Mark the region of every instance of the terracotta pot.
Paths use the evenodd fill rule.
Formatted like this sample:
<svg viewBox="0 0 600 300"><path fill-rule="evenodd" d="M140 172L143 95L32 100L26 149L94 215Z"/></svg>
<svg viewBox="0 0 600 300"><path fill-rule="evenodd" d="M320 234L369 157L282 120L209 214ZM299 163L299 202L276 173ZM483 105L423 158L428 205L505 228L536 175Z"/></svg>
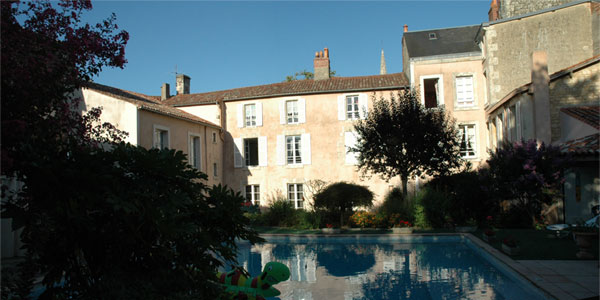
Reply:
<svg viewBox="0 0 600 300"><path fill-rule="evenodd" d="M413 228L407 227L401 227L395 228L396 227L392 228L392 232L395 234L412 234L413 230Z"/></svg>
<svg viewBox="0 0 600 300"><path fill-rule="evenodd" d="M321 228L322 233L327 234L339 234L341 232L340 228Z"/></svg>

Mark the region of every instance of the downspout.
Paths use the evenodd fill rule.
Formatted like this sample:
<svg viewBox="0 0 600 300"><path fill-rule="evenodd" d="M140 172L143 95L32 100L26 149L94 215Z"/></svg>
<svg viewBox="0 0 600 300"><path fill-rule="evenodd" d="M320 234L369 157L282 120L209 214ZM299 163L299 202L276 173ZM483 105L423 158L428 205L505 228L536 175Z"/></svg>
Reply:
<svg viewBox="0 0 600 300"><path fill-rule="evenodd" d="M208 157L208 153L207 134L207 127L208 126L204 125L204 141L205 149L204 153L205 169L205 173L208 177L208 164L209 166Z"/></svg>

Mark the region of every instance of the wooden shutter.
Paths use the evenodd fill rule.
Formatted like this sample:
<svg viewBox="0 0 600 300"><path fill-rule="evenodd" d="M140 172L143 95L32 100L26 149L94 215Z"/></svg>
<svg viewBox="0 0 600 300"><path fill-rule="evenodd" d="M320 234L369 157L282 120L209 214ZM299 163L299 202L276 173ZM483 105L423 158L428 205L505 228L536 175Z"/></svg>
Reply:
<svg viewBox="0 0 600 300"><path fill-rule="evenodd" d="M280 124L286 124L286 106L285 108L286 101L284 100L280 100L279 103L280 122Z"/></svg>
<svg viewBox="0 0 600 300"><path fill-rule="evenodd" d="M338 120L346 120L346 113L345 102L345 98L342 94L342 96L338 96L337 100L338 104Z"/></svg>
<svg viewBox="0 0 600 300"><path fill-rule="evenodd" d="M238 104L237 107L237 127L240 128L244 127L244 116L245 118L244 111L244 105L242 104Z"/></svg>
<svg viewBox="0 0 600 300"><path fill-rule="evenodd" d="M311 151L310 138L310 134L306 133L308 134L302 134L301 137L301 150L302 164L309 165L311 164Z"/></svg>
<svg viewBox="0 0 600 300"><path fill-rule="evenodd" d="M244 163L243 152L243 139L241 138L234 138L233 151L234 149L234 166L235 168L239 168L243 167Z"/></svg>
<svg viewBox="0 0 600 300"><path fill-rule="evenodd" d="M262 126L263 124L262 104L263 103L258 102L255 105L256 109L255 114L256 112L256 126Z"/></svg>
<svg viewBox="0 0 600 300"><path fill-rule="evenodd" d="M365 119L367 115L368 111L368 96L365 94L359 94L359 100L358 98L359 104L359 115L360 119Z"/></svg>
<svg viewBox="0 0 600 300"><path fill-rule="evenodd" d="M305 123L306 121L305 99L304 98L300 98L298 101L298 117L299 123Z"/></svg>
<svg viewBox="0 0 600 300"><path fill-rule="evenodd" d="M277 165L285 165L285 136L283 135L277 135L276 148L277 161Z"/></svg>
<svg viewBox="0 0 600 300"><path fill-rule="evenodd" d="M356 145L357 139L356 134L353 132L345 132L345 163L353 165L357 164L357 153L350 152L348 151L350 147L354 147Z"/></svg>
<svg viewBox="0 0 600 300"><path fill-rule="evenodd" d="M267 166L267 137L265 136L260 136L258 139L258 148L259 166Z"/></svg>

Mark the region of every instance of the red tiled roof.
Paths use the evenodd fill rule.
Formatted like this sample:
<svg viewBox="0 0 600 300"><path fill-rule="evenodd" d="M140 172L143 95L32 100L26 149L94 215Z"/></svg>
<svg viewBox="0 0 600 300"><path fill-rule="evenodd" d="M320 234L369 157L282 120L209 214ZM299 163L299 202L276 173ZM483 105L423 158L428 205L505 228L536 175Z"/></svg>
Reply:
<svg viewBox="0 0 600 300"><path fill-rule="evenodd" d="M560 144L560 148L562 153L569 153L575 155L596 155L600 154L599 143L600 137L600 133L596 133L585 137L565 142Z"/></svg>
<svg viewBox="0 0 600 300"><path fill-rule="evenodd" d="M600 106L578 106L576 107L571 107L561 108L561 111L589 125L593 127L598 130L600 130Z"/></svg>
<svg viewBox="0 0 600 300"><path fill-rule="evenodd" d="M184 111L161 103L156 96L150 96L139 93L124 90L91 82L89 82L83 87L94 90L102 94L117 98L134 104L140 109L154 112L160 114L210 126L216 128L220 128L220 126L206 120Z"/></svg>
<svg viewBox="0 0 600 300"><path fill-rule="evenodd" d="M410 85L404 73L395 73L393 74L353 77L335 77L323 80L299 80L288 82L284 82L265 85L238 88L227 90L193 94L180 94L170 98L162 103L175 106L182 106L199 104L214 103L219 100L228 101L282 96L355 91L365 91L403 88Z"/></svg>

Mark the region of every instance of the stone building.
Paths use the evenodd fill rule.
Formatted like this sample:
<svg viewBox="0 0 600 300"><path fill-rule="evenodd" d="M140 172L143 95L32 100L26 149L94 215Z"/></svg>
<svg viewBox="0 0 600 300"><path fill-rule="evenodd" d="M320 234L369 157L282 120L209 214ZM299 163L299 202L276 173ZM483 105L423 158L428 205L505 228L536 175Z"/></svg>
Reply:
<svg viewBox="0 0 600 300"><path fill-rule="evenodd" d="M375 176L369 179L362 178L357 170L355 155L346 151L357 141L352 128L355 120L364 118L372 104L373 97L386 96L408 86L408 80L402 73L356 77L330 77L329 72L330 61L328 49L323 50L314 57L314 80L302 80L239 88L228 90L195 94L182 93L170 98L162 103L219 124L225 133L223 151L224 171L223 183L245 194L253 203L267 206L267 199L284 198L294 202L296 208L306 207L305 199L309 199L314 183L319 180L327 182L346 181L366 185L381 199L391 187L399 184L398 180L386 182Z"/></svg>
<svg viewBox="0 0 600 300"><path fill-rule="evenodd" d="M480 25L469 26L417 31L409 31L406 25L402 41L403 45L403 71L408 76L411 87L417 90L425 107L432 108L443 106L456 120L462 141L461 146L461 155L476 167L487 158L486 144L485 117L484 108L486 104L485 82L482 65L483 57L480 47L476 42L476 38Z"/></svg>

